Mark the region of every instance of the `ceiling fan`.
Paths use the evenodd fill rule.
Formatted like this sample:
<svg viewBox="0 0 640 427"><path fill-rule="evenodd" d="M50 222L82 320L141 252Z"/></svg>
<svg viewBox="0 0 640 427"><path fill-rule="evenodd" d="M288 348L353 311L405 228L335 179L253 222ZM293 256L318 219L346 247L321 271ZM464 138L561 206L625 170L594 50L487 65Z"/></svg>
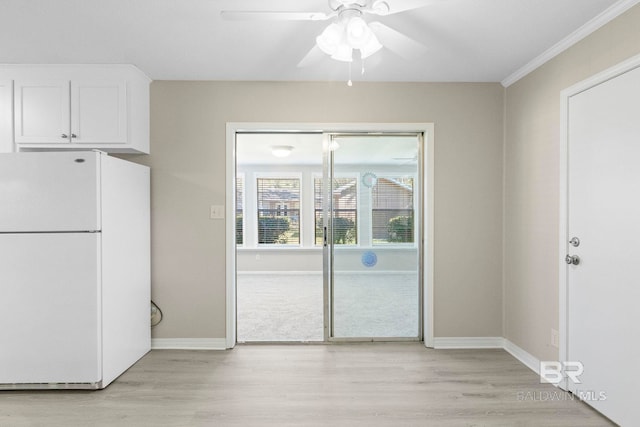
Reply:
<svg viewBox="0 0 640 427"><path fill-rule="evenodd" d="M405 59L411 59L424 54L426 50L425 46L394 29L378 21L368 22L364 19L367 15L372 15L382 17L424 7L435 0L328 0L329 12L248 11L221 11L221 17L226 20L259 20L282 21L292 20L313 21L332 21L316 39L316 44L300 62L297 67L303 67L312 64L324 54L329 55L332 59L351 63L354 58L353 52L359 52L359 59L365 59L385 47Z"/></svg>

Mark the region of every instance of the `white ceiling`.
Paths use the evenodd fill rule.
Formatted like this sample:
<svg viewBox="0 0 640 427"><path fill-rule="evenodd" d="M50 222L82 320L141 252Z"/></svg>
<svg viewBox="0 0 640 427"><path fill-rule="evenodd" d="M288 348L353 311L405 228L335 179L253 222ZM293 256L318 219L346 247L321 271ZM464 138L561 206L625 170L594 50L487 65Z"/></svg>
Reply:
<svg viewBox="0 0 640 427"><path fill-rule="evenodd" d="M239 80L318 81L346 80L348 65L324 57L312 67L300 68L296 65L313 46L315 38L328 23L307 21L274 21L266 22L222 21L220 10L330 11L325 0L0 0L0 63L133 63L154 80ZM427 46L427 53L408 62L384 48L367 60L365 75L354 74L354 80L375 81L502 81L616 3L630 3L626 0L424 0L428 5L419 9L377 19L385 24L408 35Z"/></svg>

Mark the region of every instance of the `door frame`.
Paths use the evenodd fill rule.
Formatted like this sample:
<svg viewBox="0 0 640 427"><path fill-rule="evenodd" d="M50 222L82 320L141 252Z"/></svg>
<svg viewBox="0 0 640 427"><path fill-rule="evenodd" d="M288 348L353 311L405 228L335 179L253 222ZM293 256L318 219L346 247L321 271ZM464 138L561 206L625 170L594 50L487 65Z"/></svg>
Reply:
<svg viewBox="0 0 640 427"><path fill-rule="evenodd" d="M569 338L568 329L569 325L568 320L569 303L568 286L568 269L563 257L569 253L568 232L569 176L569 101L571 97L621 75L634 69L640 67L640 55L637 55L561 91L561 108L559 156L559 249L558 255L559 295L559 362L568 362L568 342ZM568 390L568 383L566 377L559 385L564 390Z"/></svg>
<svg viewBox="0 0 640 427"><path fill-rule="evenodd" d="M361 133L374 133L415 132L424 134L422 199L423 221L423 236L425 237L422 264L424 269L423 280L423 339L426 347L433 347L434 327L434 149L434 123L270 123L248 122L227 122L226 127L226 188L225 207L226 291L226 348L233 348L236 344L236 270L235 223L236 149L235 138L237 132L312 132L325 133L329 132L346 133L356 132Z"/></svg>

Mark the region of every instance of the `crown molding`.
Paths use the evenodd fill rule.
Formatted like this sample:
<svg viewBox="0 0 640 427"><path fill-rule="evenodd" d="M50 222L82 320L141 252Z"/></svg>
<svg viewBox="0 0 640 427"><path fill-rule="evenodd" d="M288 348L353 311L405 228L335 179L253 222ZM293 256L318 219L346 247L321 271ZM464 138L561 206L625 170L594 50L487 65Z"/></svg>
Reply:
<svg viewBox="0 0 640 427"><path fill-rule="evenodd" d="M562 40L553 46L512 74L504 79L501 83L504 88L508 87L516 82L583 39L625 12L640 2L640 0L620 0Z"/></svg>

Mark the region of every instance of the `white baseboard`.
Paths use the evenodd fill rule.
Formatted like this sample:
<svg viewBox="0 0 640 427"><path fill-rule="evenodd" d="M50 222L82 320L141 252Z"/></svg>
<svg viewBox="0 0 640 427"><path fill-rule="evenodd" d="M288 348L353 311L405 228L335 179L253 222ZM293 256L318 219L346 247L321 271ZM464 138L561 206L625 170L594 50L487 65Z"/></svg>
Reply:
<svg viewBox="0 0 640 427"><path fill-rule="evenodd" d="M504 339L501 337L434 337L434 349L477 349L500 348L504 348Z"/></svg>
<svg viewBox="0 0 640 427"><path fill-rule="evenodd" d="M434 349L487 349L498 348L503 349L509 353L526 366L539 375L540 360L530 354L518 346L507 339L500 337L434 337ZM154 338L150 341L152 350L168 349L187 350L227 350L226 338Z"/></svg>
<svg viewBox="0 0 640 427"><path fill-rule="evenodd" d="M507 339L505 337L504 342L504 350L509 353L526 366L532 370L538 375L540 375L540 360L535 357Z"/></svg>
<svg viewBox="0 0 640 427"><path fill-rule="evenodd" d="M152 338L151 343L151 350L158 350L173 349L182 350L226 350L227 348L225 338Z"/></svg>
<svg viewBox="0 0 640 427"><path fill-rule="evenodd" d="M519 361L539 375L540 373L540 360L530 354L506 338L498 337L436 337L434 340L434 349L481 349L498 348L503 349L509 353Z"/></svg>

